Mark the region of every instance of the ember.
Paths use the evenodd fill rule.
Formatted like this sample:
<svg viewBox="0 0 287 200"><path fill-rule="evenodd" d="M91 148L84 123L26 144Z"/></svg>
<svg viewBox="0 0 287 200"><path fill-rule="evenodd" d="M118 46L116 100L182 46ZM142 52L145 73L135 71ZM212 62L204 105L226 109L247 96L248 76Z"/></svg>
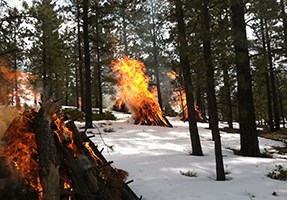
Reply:
<svg viewBox="0 0 287 200"><path fill-rule="evenodd" d="M145 73L146 69L143 63L134 59L130 59L125 56L124 58L112 62L114 71L118 81L118 85L120 86L121 90L119 95L122 100L131 112L136 124L140 123L144 125L158 125L162 126L173 127L172 126L163 114L163 113L156 98L153 93L149 90L148 86L149 78Z"/></svg>

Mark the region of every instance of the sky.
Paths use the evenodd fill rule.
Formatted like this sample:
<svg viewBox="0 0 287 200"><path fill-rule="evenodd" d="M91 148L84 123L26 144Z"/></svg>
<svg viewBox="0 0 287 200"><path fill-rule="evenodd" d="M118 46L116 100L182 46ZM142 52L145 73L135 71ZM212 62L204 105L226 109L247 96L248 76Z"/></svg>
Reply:
<svg viewBox="0 0 287 200"><path fill-rule="evenodd" d="M15 7L20 8L22 7L22 4L23 0L9 0L8 3L11 7ZM30 6L32 4L32 0L26 0L26 1Z"/></svg>

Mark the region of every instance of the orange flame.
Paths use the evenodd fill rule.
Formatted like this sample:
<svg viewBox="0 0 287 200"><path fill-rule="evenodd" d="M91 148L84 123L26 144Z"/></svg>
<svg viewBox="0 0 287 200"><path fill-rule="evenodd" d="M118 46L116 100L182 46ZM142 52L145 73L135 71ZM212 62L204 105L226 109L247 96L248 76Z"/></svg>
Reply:
<svg viewBox="0 0 287 200"><path fill-rule="evenodd" d="M188 114L187 103L185 90L183 88L179 88L173 92L171 103L174 108L178 108L180 109L177 109L181 111L182 119L185 120L188 118ZM203 118L202 112L201 112L195 102L194 104L194 108L197 114L197 119L202 120Z"/></svg>
<svg viewBox="0 0 287 200"><path fill-rule="evenodd" d="M21 99L26 102L28 101L32 101L34 92L33 93L33 88L31 84L30 83L31 81L35 81L35 76L33 76L20 70L13 70L8 67L8 64L3 61L3 58L0 58L0 86L1 84L0 93L0 104L2 104L6 105L12 102L14 100L18 109L21 105Z"/></svg>
<svg viewBox="0 0 287 200"><path fill-rule="evenodd" d="M122 107L124 103L123 102L119 97L116 101L115 105L117 109L118 107L119 111Z"/></svg>
<svg viewBox="0 0 287 200"><path fill-rule="evenodd" d="M185 120L188 118L188 111L187 107L186 94L184 88L178 86L178 88L174 89L173 94L171 98L171 102L173 109L174 107L176 111L177 110L181 111L182 119ZM175 80L179 78L179 74L174 71L171 71L166 74L173 80ZM194 104L194 108L197 114L197 119L202 120L203 118L203 116L195 102Z"/></svg>
<svg viewBox="0 0 287 200"><path fill-rule="evenodd" d="M14 167L20 174L25 184L29 185L38 192L42 191L42 187L40 183L39 175L39 165L37 156L38 152L37 151L37 147L35 135L31 130L31 125L30 123L32 115L23 114L19 117L15 119L13 125L9 127L9 129L4 133L3 140L7 143L1 148L1 155L5 155L9 165Z"/></svg>
<svg viewBox="0 0 287 200"><path fill-rule="evenodd" d="M133 118L137 120L143 124L156 125L160 125L159 121L163 122L163 125L170 126L164 117L162 111L156 98L152 92L148 89L149 77L145 73L146 69L143 63L139 61L134 59L130 59L125 56L124 58L112 62L114 71L117 78L118 84L121 89L119 95L122 100L126 105L132 114Z"/></svg>
<svg viewBox="0 0 287 200"><path fill-rule="evenodd" d="M63 117L58 117L57 114L53 114L51 118L53 120L57 127L57 130L54 132L56 133L58 137L60 142L69 141L66 144L68 148L72 150L74 157L76 154L76 152L77 148L74 142L73 135L72 131L68 128L66 126L63 120Z"/></svg>
<svg viewBox="0 0 287 200"><path fill-rule="evenodd" d="M174 71L169 71L171 72L167 72L167 76L169 77L173 80L175 80L178 76L178 74Z"/></svg>
<svg viewBox="0 0 287 200"><path fill-rule="evenodd" d="M33 189L39 193L39 199L42 199L42 187L40 182L39 171L39 163L37 146L35 133L32 130L32 124L35 117L34 113L27 111L18 117L14 119L10 126L4 134L2 138L5 143L0 147L0 153L6 158L7 164L15 169L16 175L18 174L27 186L28 185ZM57 127L55 133L58 137L60 142L64 142L74 155L76 155L76 151L77 149L73 139L72 131L67 128L64 122L62 117L58 117L55 113L51 118L54 122ZM64 180L64 188L69 189L71 183L69 179Z"/></svg>

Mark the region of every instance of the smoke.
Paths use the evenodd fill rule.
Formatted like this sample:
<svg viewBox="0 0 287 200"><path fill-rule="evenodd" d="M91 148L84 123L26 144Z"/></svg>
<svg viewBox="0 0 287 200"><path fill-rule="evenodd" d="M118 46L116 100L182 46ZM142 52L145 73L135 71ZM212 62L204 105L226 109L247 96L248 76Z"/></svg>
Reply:
<svg viewBox="0 0 287 200"><path fill-rule="evenodd" d="M19 112L16 108L7 106L0 106L0 140L1 140L4 134L14 119L19 116L20 113Z"/></svg>

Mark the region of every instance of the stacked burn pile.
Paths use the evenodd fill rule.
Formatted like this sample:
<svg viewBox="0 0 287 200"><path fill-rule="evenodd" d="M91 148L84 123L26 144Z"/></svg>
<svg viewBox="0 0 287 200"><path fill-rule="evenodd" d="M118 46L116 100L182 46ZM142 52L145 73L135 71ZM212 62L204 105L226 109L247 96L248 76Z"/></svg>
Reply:
<svg viewBox="0 0 287 200"><path fill-rule="evenodd" d="M112 162L108 162L90 139L83 133L78 131L73 121L64 116L60 116L59 111L59 107L52 101L45 101L38 112L32 111L27 111L13 121L2 137L0 151L0 200L21 200L30 199L57 200L66 200L70 199L81 200L136 200L140 199L136 195L129 187L125 181L128 175L125 171L111 166Z"/></svg>
<svg viewBox="0 0 287 200"><path fill-rule="evenodd" d="M156 91L152 92L149 88L149 77L145 74L146 70L145 65L141 62L135 59L130 59L127 57L122 58L124 59L119 59L112 62L115 75L116 76L118 85L120 89L118 96L120 100L116 103L120 105L119 109L125 105L131 113L134 119L135 124L150 125L155 125L168 127L172 127L172 125L164 115L158 102L156 95Z"/></svg>

